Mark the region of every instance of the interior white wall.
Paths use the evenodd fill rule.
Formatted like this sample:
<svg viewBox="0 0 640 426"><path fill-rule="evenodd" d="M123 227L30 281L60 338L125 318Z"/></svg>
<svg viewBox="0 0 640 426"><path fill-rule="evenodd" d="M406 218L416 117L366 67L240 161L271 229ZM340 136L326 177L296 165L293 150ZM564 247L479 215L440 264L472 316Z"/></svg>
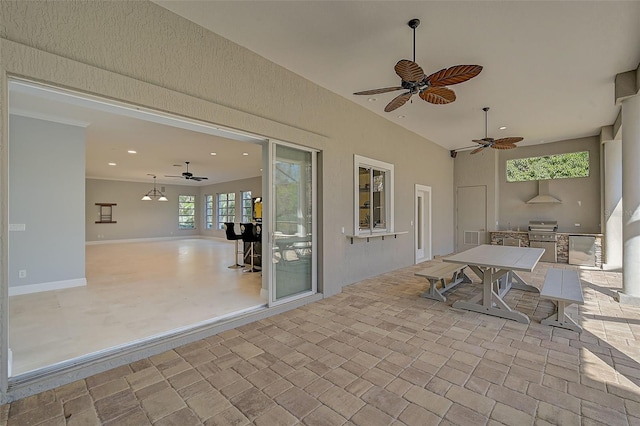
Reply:
<svg viewBox="0 0 640 426"><path fill-rule="evenodd" d="M9 223L14 224L25 224L25 231L13 231L9 233L9 286L13 287L85 279L85 231L83 226L85 219L84 203L85 197L85 128L25 117L10 115L9 138ZM26 270L26 278L19 278L19 270Z"/></svg>
<svg viewBox="0 0 640 426"><path fill-rule="evenodd" d="M199 219L202 215L203 201L200 196L200 190L197 186L156 184L157 188L165 187L165 191L168 201L162 202L155 200L142 202L141 197L154 187L152 179L145 183L92 179L86 179L86 241L97 241L131 239L171 237L186 237L200 234ZM196 195L196 229L178 229L178 195ZM112 210L114 223L95 223L99 215L99 207L94 203L116 203Z"/></svg>

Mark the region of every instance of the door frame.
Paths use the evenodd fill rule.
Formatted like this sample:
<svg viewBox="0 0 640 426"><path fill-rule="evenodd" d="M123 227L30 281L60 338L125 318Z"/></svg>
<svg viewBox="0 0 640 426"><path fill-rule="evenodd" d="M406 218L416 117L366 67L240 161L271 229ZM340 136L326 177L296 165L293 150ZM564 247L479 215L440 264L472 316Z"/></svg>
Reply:
<svg viewBox="0 0 640 426"><path fill-rule="evenodd" d="M428 260L432 260L432 190L431 186L415 184L414 197L414 260L416 264ZM419 193L424 193L426 197L424 200L428 206L427 212L428 216L427 223L423 223L421 228L419 225L420 221L425 215L424 207L422 218L418 216L419 211L418 206L418 201ZM423 246L425 255L421 258L418 258L418 249L419 229L422 229ZM425 238L425 233L429 237Z"/></svg>
<svg viewBox="0 0 640 426"><path fill-rule="evenodd" d="M263 245L263 280L266 273L268 293L268 308L273 307L312 295L317 293L318 263L318 225L317 221L318 215L317 203L318 197L318 179L317 158L319 150L296 144L270 139L266 144L268 153L267 157L266 178L262 180L266 185L268 194L266 207L263 211L263 224L267 224L266 245L268 261L264 262L264 251L265 245ZM284 146L311 153L312 163L312 227L312 287L310 291L283 298L279 300L276 299L276 284L274 279L275 269L271 261L274 252L276 208L274 185L274 170L275 150L277 145Z"/></svg>

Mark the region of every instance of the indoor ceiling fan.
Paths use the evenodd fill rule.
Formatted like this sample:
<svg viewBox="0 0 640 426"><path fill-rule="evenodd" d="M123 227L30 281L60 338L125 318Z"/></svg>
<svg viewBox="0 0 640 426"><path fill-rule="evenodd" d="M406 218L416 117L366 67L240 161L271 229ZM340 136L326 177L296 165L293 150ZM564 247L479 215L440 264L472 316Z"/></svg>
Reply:
<svg viewBox="0 0 640 426"><path fill-rule="evenodd" d="M482 145L478 147L475 145L450 151L452 159L456 157L458 151L474 148L470 154L475 154L486 148L490 147L494 149L499 149L503 150L508 149L512 149L517 147L516 143L520 142L524 139L521 137L509 137L497 139L488 137L488 115L489 107L482 108L485 113L485 138L473 140L473 142Z"/></svg>
<svg viewBox="0 0 640 426"><path fill-rule="evenodd" d="M414 94L418 94L424 101L435 104L449 104L457 99L454 91L444 86L462 83L476 76L481 72L483 67L479 65L458 65L443 69L426 77L424 71L415 61L415 29L420 25L420 20L416 18L408 21L408 26L413 29L413 61L402 59L394 67L396 73L401 79L401 86L383 88L353 93L357 95L371 95L385 93L398 90L407 90L407 92L400 94L387 104L384 111L390 112L405 104Z"/></svg>
<svg viewBox="0 0 640 426"><path fill-rule="evenodd" d="M179 176L175 175L174 176L170 175L165 175L165 177L168 177L183 178L187 180L200 181L209 179L207 177L195 176L191 173L189 171L189 166L190 162L189 161L185 161L186 165L186 171L184 172L180 175Z"/></svg>

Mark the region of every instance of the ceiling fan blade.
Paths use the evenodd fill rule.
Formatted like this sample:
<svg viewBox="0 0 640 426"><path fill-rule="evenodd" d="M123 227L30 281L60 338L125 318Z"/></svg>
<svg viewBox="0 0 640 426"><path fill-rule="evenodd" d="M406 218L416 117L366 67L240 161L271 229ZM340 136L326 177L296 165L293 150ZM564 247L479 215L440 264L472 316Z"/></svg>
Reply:
<svg viewBox="0 0 640 426"><path fill-rule="evenodd" d="M174 175L164 175L164 177L180 178L181 178L185 177L181 175L180 176Z"/></svg>
<svg viewBox="0 0 640 426"><path fill-rule="evenodd" d="M197 181L208 180L208 178L206 177L199 177L196 176L188 178L191 180Z"/></svg>
<svg viewBox="0 0 640 426"><path fill-rule="evenodd" d="M495 141L491 138L482 138L484 139L476 140L471 140L474 142L481 144L488 144L486 143L493 144L494 142Z"/></svg>
<svg viewBox="0 0 640 426"><path fill-rule="evenodd" d="M399 61L394 68L397 75L400 76L403 81L412 82L418 82L422 81L425 77L424 72L420 66L414 62L409 60L404 59Z"/></svg>
<svg viewBox="0 0 640 426"><path fill-rule="evenodd" d="M404 89L401 87L386 87L388 88L383 88L364 91L354 93L354 95L371 95L385 93L389 92Z"/></svg>
<svg viewBox="0 0 640 426"><path fill-rule="evenodd" d="M478 148L477 148L470 152L472 153L469 154L475 154L481 151L486 147L482 146Z"/></svg>
<svg viewBox="0 0 640 426"><path fill-rule="evenodd" d="M426 79L431 86L443 86L456 84L464 82L478 75L482 71L483 67L478 65L457 65L439 71L430 75Z"/></svg>
<svg viewBox="0 0 640 426"><path fill-rule="evenodd" d="M511 149L516 148L518 147L514 144L494 144L490 146L495 149L500 149L502 150L507 149Z"/></svg>
<svg viewBox="0 0 640 426"><path fill-rule="evenodd" d="M421 98L427 102L434 104L447 104L452 102L456 100L456 96L454 91L445 87L429 87L419 93L420 98Z"/></svg>
<svg viewBox="0 0 640 426"><path fill-rule="evenodd" d="M385 107L384 111L386 112L390 112L398 108L406 103L411 97L412 93L411 92L407 92L400 95L399 95L395 98Z"/></svg>
<svg viewBox="0 0 640 426"><path fill-rule="evenodd" d="M499 145L508 144L514 144L519 142L523 140L523 138L521 137L509 137L505 138L497 139L495 142L495 144L501 144Z"/></svg>

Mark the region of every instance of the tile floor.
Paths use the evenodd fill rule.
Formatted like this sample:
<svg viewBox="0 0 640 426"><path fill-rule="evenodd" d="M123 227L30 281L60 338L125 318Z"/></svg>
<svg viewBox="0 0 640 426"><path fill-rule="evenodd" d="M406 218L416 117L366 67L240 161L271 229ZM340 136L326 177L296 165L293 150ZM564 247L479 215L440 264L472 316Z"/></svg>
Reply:
<svg viewBox="0 0 640 426"><path fill-rule="evenodd" d="M233 262L234 244L212 239L185 238L181 239L145 242L90 245L86 246L86 266L87 286L9 297L9 340L13 355L13 375L18 374L91 353L153 336L245 309L266 304L267 300L260 295L261 273L243 273L241 269L228 269Z"/></svg>
<svg viewBox="0 0 640 426"><path fill-rule="evenodd" d="M0 407L0 425L202 425L404 425L549 425L617 425L640 424L640 309L620 305L611 298L621 284L620 273L580 270L586 301L578 317L585 330L581 334L539 325L552 309L551 303L534 294L512 289L505 300L533 318L529 325L451 308L452 303L480 292L479 280L454 288L445 304L418 297L426 289L426 281L413 275L420 265L391 272L344 288L341 294L234 330ZM530 283L540 286L549 264L540 264L533 273L521 275Z"/></svg>

